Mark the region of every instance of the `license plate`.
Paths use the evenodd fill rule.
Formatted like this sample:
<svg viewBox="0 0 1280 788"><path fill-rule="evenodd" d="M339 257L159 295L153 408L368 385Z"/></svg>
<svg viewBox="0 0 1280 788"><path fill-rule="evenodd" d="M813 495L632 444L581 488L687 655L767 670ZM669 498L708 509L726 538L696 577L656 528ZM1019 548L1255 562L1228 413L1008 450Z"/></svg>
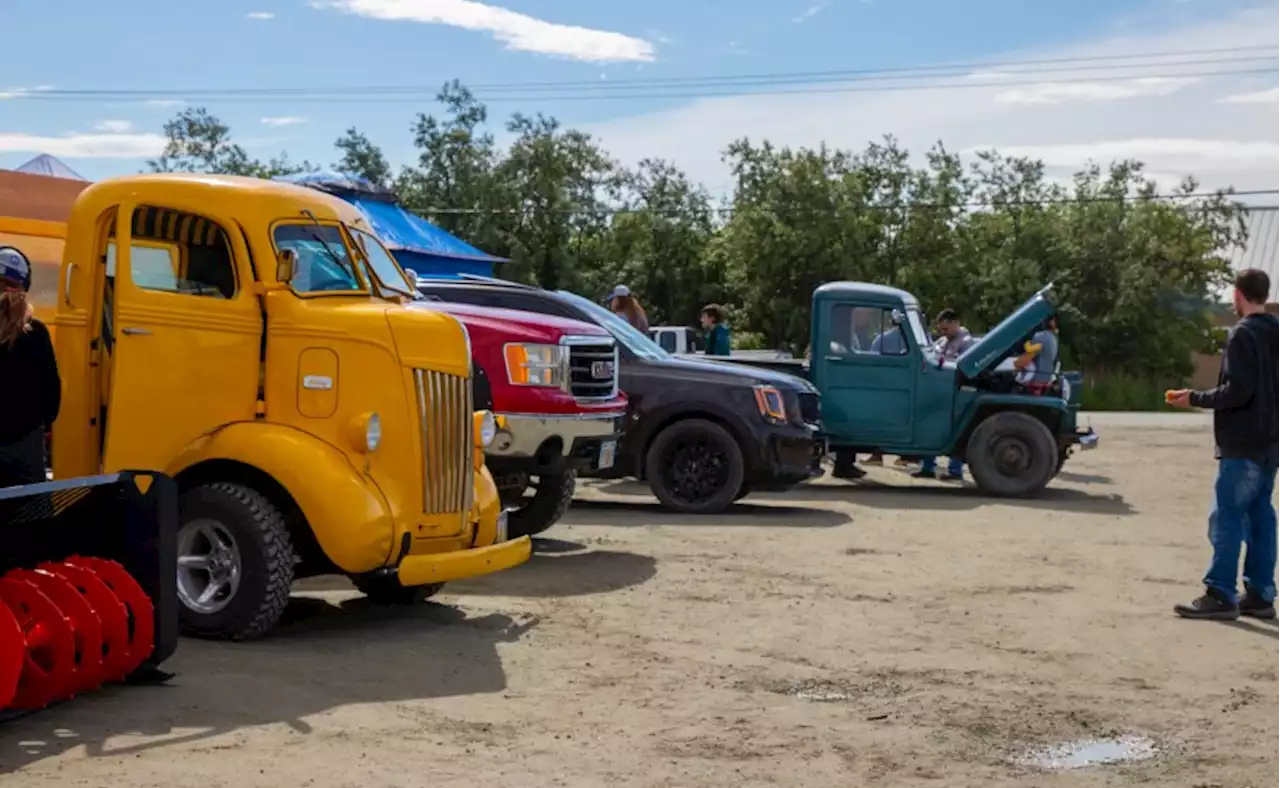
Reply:
<svg viewBox="0 0 1280 788"><path fill-rule="evenodd" d="M610 468L614 465L617 445L616 441L606 441L601 444L598 457L598 469L602 470Z"/></svg>

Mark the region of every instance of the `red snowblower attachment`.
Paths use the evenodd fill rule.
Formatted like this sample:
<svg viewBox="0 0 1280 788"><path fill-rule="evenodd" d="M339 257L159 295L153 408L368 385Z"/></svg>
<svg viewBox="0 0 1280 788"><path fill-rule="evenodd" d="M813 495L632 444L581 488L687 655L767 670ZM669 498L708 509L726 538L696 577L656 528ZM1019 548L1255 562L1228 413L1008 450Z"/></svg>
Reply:
<svg viewBox="0 0 1280 788"><path fill-rule="evenodd" d="M130 472L0 489L0 719L8 712L36 710L110 683L164 677L158 666L175 652L177 643L176 550L177 492L174 480L159 474Z"/></svg>

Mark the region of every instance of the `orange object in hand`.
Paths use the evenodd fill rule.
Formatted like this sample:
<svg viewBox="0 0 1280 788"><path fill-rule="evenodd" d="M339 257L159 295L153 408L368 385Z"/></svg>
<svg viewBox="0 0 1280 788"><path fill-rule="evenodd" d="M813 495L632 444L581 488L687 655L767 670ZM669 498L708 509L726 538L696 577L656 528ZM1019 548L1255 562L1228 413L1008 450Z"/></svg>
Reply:
<svg viewBox="0 0 1280 788"><path fill-rule="evenodd" d="M1174 390L1165 390L1164 396L1166 403L1171 402L1175 397L1177 392Z"/></svg>

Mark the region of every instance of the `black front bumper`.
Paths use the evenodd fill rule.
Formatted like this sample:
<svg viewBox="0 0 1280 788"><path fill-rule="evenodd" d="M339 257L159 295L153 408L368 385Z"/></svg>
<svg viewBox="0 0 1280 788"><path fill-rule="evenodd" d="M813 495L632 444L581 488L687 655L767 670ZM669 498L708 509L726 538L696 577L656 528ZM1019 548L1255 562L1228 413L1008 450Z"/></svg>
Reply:
<svg viewBox="0 0 1280 788"><path fill-rule="evenodd" d="M821 475L821 462L828 451L827 440L812 426L799 427L789 426L769 431L760 436L757 446L757 453L752 459L748 482L754 491L783 490Z"/></svg>
<svg viewBox="0 0 1280 788"><path fill-rule="evenodd" d="M620 460L622 433L618 432L608 436L585 438L579 438L574 441L566 461L571 468L580 473L606 472L617 466ZM611 465L607 467L601 467L600 463L604 446L608 441L613 443L613 459Z"/></svg>

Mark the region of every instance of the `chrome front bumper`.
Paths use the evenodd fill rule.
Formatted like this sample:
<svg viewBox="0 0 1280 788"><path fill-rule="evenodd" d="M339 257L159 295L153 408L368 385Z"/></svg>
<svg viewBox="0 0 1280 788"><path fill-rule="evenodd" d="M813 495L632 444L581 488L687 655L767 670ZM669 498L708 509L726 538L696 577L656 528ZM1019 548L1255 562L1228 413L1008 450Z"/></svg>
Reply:
<svg viewBox="0 0 1280 788"><path fill-rule="evenodd" d="M577 441L585 439L609 438L621 432L625 411L601 413L564 415L524 414L499 414L505 423L490 446L485 450L487 455L506 458L533 458L548 440L559 438L561 442L560 450L562 455L568 457Z"/></svg>
<svg viewBox="0 0 1280 788"><path fill-rule="evenodd" d="M1099 438L1097 434L1091 427L1084 431L1077 431L1077 445L1083 450L1087 450L1096 448Z"/></svg>

